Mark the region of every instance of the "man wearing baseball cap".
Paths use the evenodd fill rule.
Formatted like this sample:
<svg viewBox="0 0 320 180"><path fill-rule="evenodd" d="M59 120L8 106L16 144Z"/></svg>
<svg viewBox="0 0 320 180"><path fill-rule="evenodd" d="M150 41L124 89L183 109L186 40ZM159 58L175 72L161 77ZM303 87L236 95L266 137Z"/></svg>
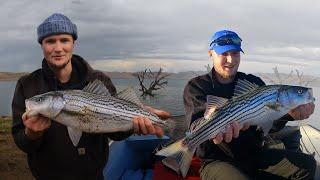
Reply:
<svg viewBox="0 0 320 180"><path fill-rule="evenodd" d="M25 110L25 100L36 95L51 91L74 89L82 89L89 83L97 79L103 82L111 95L116 94L116 89L109 77L102 72L94 69L81 57L73 53L75 42L78 38L77 26L67 17L63 14L55 13L47 18L38 26L37 33L38 37L37 41L41 46L44 57L42 61L42 68L20 78L17 83L12 104L13 123L12 132L16 145L28 155L28 163L33 175L36 179L46 180L53 179L57 180L64 179L80 180L85 179L91 180L104 179L102 172L108 157L108 138L115 140L120 140L129 136L133 133L142 134L155 134L159 136L163 135L162 129L153 125L149 119L144 117L135 117L133 120L133 127L132 131L126 132L120 132L105 134L97 134L83 133L75 146L69 136L70 130L65 126L49 119L39 114L34 116L29 115ZM169 114L163 111L158 111L150 107L149 110L162 117L166 118Z"/></svg>
<svg viewBox="0 0 320 180"><path fill-rule="evenodd" d="M267 149L263 147L264 140L262 131L255 126L243 125L235 122L228 125L225 132L221 132L218 136L201 144L197 149L196 154L203 162L200 171L201 179L222 179L220 180L235 179L239 180L246 179L313 179L316 165L314 158L310 155L295 151L281 149ZM189 125L197 119L203 117L206 107L206 100L207 95L212 95L230 99L233 95L236 82L240 79L262 86L266 84L260 78L251 74L247 74L238 71L242 49L241 45L242 40L238 34L229 30L222 30L213 34L209 44L209 56L213 63L213 68L209 73L194 78L189 81L184 90L184 103L187 121ZM292 110L278 121L275 122L272 131L278 131L284 127L287 121L306 119L313 113L314 107L314 103L303 105Z"/></svg>

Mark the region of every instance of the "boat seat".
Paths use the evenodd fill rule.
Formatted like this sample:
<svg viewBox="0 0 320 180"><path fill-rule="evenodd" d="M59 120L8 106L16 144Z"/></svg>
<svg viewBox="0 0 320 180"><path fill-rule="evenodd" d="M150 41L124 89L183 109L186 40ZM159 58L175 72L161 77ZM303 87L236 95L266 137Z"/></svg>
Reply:
<svg viewBox="0 0 320 180"><path fill-rule="evenodd" d="M154 166L153 173L153 180L200 180L200 178L199 171L201 167L201 163L199 158L195 157L193 157L190 167L190 168L186 177L187 178L184 178L179 175L174 171L164 165L163 164L161 161L157 161Z"/></svg>

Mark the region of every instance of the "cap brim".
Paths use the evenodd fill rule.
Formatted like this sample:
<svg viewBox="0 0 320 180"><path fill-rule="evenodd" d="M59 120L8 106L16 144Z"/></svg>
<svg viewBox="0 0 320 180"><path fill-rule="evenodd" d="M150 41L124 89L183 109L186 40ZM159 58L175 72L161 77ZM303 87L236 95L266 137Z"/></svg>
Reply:
<svg viewBox="0 0 320 180"><path fill-rule="evenodd" d="M212 48L218 55L219 53L219 55L229 51L239 51L243 52L243 51L240 46L232 45L227 45L223 46L216 46Z"/></svg>

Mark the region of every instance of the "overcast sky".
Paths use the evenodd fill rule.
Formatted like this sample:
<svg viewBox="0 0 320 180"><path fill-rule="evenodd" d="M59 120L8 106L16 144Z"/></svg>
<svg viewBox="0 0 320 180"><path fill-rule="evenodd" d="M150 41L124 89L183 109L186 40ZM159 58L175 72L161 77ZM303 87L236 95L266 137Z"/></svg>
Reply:
<svg viewBox="0 0 320 180"><path fill-rule="evenodd" d="M306 74L320 75L320 12L320 0L266 0L262 1L250 0L245 1L233 0L224 1L212 0L107 0L92 0L88 1L82 0L65 1L31 0L2 0L0 8L0 44L1 62L0 71L32 71L39 68L43 57L41 48L37 41L36 28L47 17L56 12L65 14L77 25L79 38L76 42L75 53L87 59L92 66L101 70L110 71L139 71L146 67L157 68L161 66L167 71L176 72L194 70L205 70L204 66L211 63L208 57L208 42L211 36L216 30L229 29L236 31L243 40L243 48L245 52L242 56L240 70L251 73L260 72L271 72L273 67L277 66L280 72L287 72L291 70L298 69Z"/></svg>

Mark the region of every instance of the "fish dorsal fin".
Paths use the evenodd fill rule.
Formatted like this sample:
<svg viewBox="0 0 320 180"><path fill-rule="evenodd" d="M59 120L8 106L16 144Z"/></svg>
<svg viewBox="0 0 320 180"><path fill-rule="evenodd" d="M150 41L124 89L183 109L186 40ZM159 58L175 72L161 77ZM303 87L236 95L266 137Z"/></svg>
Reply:
<svg viewBox="0 0 320 180"><path fill-rule="evenodd" d="M104 84L99 80L94 80L94 81L89 83L88 85L83 88L83 91L88 92L95 94L104 95L110 95L109 91L108 90Z"/></svg>
<svg viewBox="0 0 320 180"><path fill-rule="evenodd" d="M208 119L213 116L214 113L228 101L228 99L216 96L211 95L207 95L207 98L206 111L204 115L205 119Z"/></svg>
<svg viewBox="0 0 320 180"><path fill-rule="evenodd" d="M133 88L131 87L128 88L122 91L117 94L116 95L117 98L133 103L139 106L139 107L143 107L143 105L137 96Z"/></svg>
<svg viewBox="0 0 320 180"><path fill-rule="evenodd" d="M259 86L257 84L249 82L250 81L246 80L239 79L237 82L234 92L234 97L242 95L254 90L258 88Z"/></svg>

